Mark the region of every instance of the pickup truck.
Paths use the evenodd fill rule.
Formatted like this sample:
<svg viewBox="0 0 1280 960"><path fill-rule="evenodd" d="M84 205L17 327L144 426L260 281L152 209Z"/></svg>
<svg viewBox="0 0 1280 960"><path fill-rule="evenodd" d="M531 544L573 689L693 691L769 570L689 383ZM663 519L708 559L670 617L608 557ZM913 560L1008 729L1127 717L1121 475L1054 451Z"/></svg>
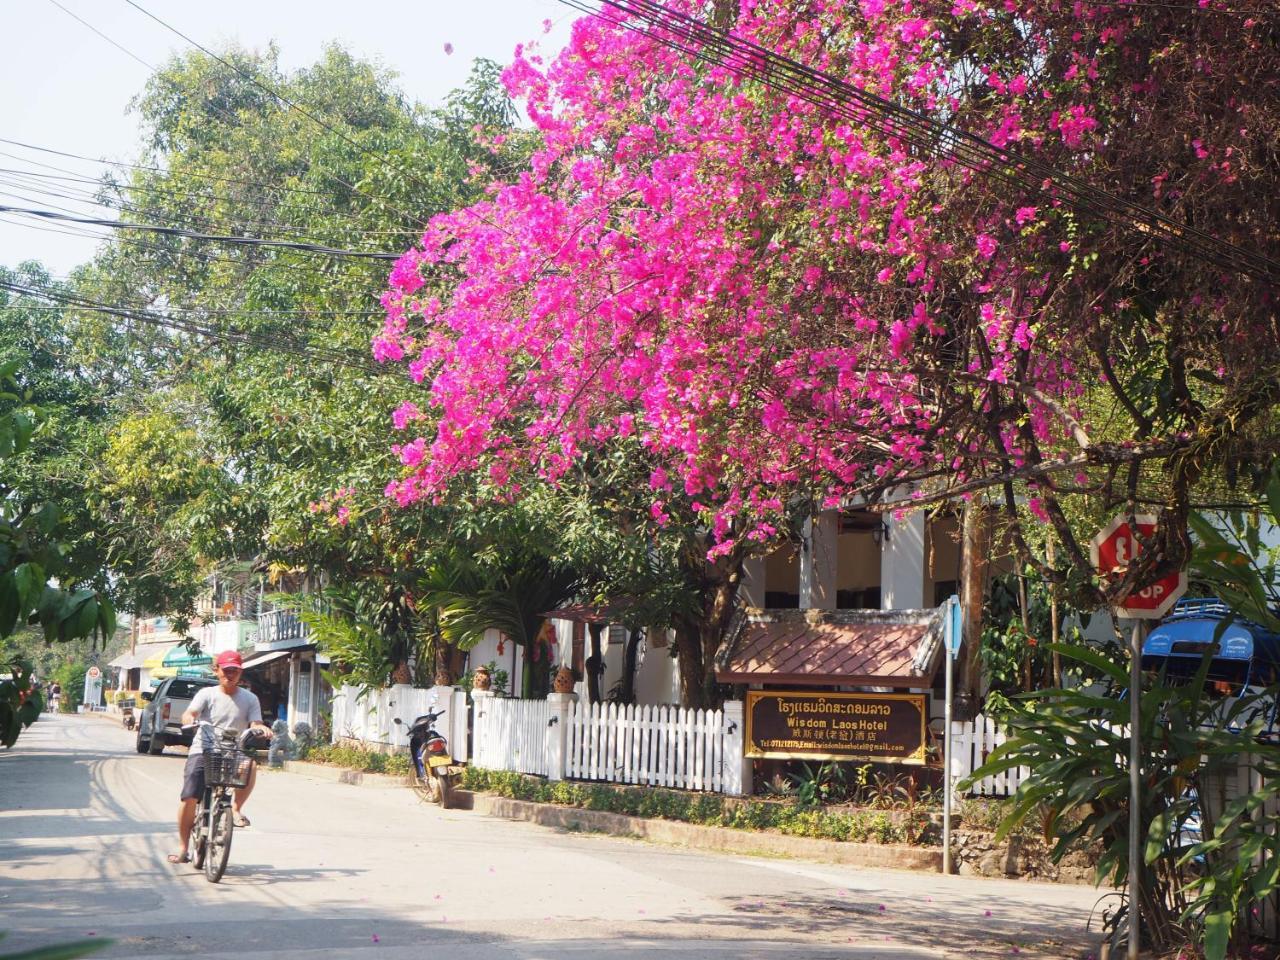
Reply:
<svg viewBox="0 0 1280 960"><path fill-rule="evenodd" d="M138 753L161 754L166 745L172 746L181 745L189 747L192 741L192 733L182 731L182 715L188 708L192 699L199 690L217 683L213 678L205 677L177 676L165 680L153 691L144 691L141 695L146 704L138 721L136 748Z"/></svg>

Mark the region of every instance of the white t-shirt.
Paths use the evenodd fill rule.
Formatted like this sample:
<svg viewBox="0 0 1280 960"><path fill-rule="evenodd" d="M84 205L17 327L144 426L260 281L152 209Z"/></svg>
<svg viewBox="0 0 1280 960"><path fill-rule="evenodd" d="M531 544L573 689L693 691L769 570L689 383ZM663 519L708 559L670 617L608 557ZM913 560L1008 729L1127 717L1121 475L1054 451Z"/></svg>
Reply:
<svg viewBox="0 0 1280 960"><path fill-rule="evenodd" d="M238 687L232 695L225 694L219 686L208 686L198 691L191 701L189 709L196 712L196 722L208 721L219 727L234 730L237 734L244 731L253 722L262 722L260 702L256 695L242 687ZM190 749L191 754L201 753L214 743L215 732L208 727L200 727Z"/></svg>

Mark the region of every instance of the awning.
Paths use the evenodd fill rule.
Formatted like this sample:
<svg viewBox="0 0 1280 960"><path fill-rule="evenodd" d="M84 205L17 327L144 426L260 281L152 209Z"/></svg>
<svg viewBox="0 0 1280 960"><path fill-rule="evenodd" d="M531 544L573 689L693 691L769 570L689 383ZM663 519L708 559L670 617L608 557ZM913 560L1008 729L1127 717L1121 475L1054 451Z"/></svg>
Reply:
<svg viewBox="0 0 1280 960"><path fill-rule="evenodd" d="M578 623L597 624L613 624L622 623L631 611L635 610L638 605L637 601L625 599L620 601L603 605L575 603L566 605L540 614L544 619L553 619Z"/></svg>
<svg viewBox="0 0 1280 960"><path fill-rule="evenodd" d="M108 666L124 669L133 669L145 666L147 660L156 656L163 657L172 647L172 643L166 642L161 644L147 643L138 643L134 648L133 652L125 652L110 662Z"/></svg>
<svg viewBox="0 0 1280 960"><path fill-rule="evenodd" d="M768 609L738 612L721 655L717 660L716 678L719 682L815 686L885 686L903 688L931 688L942 650L942 617L938 610L905 611Z"/></svg>
<svg viewBox="0 0 1280 960"><path fill-rule="evenodd" d="M281 650L279 651L272 651L255 653L245 658L243 665L244 670L256 669L278 659L290 656L293 651L287 650Z"/></svg>

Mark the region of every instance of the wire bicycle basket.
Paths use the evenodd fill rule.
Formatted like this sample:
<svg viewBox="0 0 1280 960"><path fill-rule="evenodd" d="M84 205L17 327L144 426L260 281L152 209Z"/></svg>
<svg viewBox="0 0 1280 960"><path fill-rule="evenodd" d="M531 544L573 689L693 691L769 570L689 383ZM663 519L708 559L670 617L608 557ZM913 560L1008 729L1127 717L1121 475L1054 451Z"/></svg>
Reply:
<svg viewBox="0 0 1280 960"><path fill-rule="evenodd" d="M251 771L253 760L249 755L237 748L206 751L205 770L206 783L210 786L222 786L241 789L247 785Z"/></svg>

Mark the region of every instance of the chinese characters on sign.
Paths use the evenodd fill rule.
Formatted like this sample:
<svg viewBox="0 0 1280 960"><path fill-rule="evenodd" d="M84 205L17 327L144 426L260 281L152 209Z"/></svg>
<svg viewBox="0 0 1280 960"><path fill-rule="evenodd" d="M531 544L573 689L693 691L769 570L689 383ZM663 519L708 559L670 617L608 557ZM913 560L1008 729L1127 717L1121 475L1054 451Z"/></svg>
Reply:
<svg viewBox="0 0 1280 960"><path fill-rule="evenodd" d="M880 694L773 691L748 691L746 702L747 756L763 758L853 760L915 764L925 764L927 706L925 694Z"/></svg>

